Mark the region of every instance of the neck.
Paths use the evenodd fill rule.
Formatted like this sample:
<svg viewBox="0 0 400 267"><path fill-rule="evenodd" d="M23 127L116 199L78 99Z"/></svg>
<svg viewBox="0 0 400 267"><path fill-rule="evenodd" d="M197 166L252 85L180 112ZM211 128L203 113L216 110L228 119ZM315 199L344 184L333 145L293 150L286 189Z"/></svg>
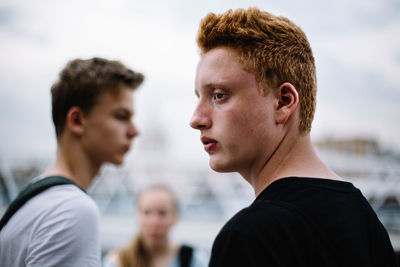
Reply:
<svg viewBox="0 0 400 267"><path fill-rule="evenodd" d="M77 185L86 190L89 186L96 175L97 175L100 168L100 164L94 164L85 153L83 153L79 146L69 143L67 147L61 143L59 143L55 161L50 165L42 175L47 176L57 175L66 177L76 183Z"/></svg>
<svg viewBox="0 0 400 267"><path fill-rule="evenodd" d="M156 246L150 247L148 247L148 250L151 255L155 256L159 255L160 256L167 254L168 254L171 248L171 244L167 241L169 240L165 240L165 241L161 243Z"/></svg>
<svg viewBox="0 0 400 267"><path fill-rule="evenodd" d="M161 244L156 247L152 247L151 249L148 249L149 254L151 263L150 262L150 266L155 267L164 266L168 266L173 258L174 257L178 254L178 252L179 246L171 244L167 239L165 243Z"/></svg>
<svg viewBox="0 0 400 267"><path fill-rule="evenodd" d="M334 179L340 179L340 177L327 167L320 159L316 153L312 145L310 135L309 133L302 134L297 131L288 131L272 154L264 163L264 165L249 179L254 189L256 197L269 185L273 182L281 178L288 177L302 177Z"/></svg>

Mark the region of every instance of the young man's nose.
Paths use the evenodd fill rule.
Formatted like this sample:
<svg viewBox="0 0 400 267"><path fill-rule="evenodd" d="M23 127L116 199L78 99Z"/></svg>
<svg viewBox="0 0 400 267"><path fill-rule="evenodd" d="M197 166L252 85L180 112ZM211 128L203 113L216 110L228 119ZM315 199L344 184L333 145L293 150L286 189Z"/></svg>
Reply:
<svg viewBox="0 0 400 267"><path fill-rule="evenodd" d="M161 222L162 221L159 215L155 214L150 215L147 219L149 219L146 221L150 224L148 225L158 226Z"/></svg>
<svg viewBox="0 0 400 267"><path fill-rule="evenodd" d="M139 132L133 122L131 122L129 126L127 134L129 138L133 138L139 135Z"/></svg>
<svg viewBox="0 0 400 267"><path fill-rule="evenodd" d="M196 108L193 114L190 122L190 126L195 129L202 130L202 129L206 129L211 127L211 120L208 114L207 108L201 105L201 103L199 103Z"/></svg>

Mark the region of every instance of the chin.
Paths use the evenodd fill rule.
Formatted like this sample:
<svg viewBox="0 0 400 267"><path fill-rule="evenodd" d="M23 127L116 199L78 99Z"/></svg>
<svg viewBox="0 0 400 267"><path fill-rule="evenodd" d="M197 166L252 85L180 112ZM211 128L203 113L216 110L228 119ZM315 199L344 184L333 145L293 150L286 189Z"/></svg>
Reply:
<svg viewBox="0 0 400 267"><path fill-rule="evenodd" d="M162 240L158 239L148 238L146 243L147 243L148 246L152 248L157 248L162 246L163 244Z"/></svg>
<svg viewBox="0 0 400 267"><path fill-rule="evenodd" d="M116 157L118 158L111 159L109 162L115 165L119 165L123 164L124 160L124 158L122 157Z"/></svg>
<svg viewBox="0 0 400 267"><path fill-rule="evenodd" d="M236 171L227 164L224 164L210 159L209 164L211 169L217 172L233 172Z"/></svg>
<svg viewBox="0 0 400 267"><path fill-rule="evenodd" d="M122 165L124 161L122 160L118 160L120 161L117 161L113 164L120 166L118 165Z"/></svg>

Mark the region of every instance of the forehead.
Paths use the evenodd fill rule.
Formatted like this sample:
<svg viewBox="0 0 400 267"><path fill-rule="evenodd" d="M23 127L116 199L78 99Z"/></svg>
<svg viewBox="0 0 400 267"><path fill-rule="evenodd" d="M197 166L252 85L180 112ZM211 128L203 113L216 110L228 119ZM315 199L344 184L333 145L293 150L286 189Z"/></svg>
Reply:
<svg viewBox="0 0 400 267"><path fill-rule="evenodd" d="M121 86L112 90L107 90L102 93L98 98L95 107L106 107L112 105L123 105L127 107L132 106L133 100L133 90L127 87Z"/></svg>
<svg viewBox="0 0 400 267"><path fill-rule="evenodd" d="M210 50L202 55L199 62L197 68L195 84L196 82L196 90L198 90L209 85L229 83L235 83L240 82L249 78L253 79L256 77L251 73L247 72L239 61L237 52L230 48L223 47L219 47Z"/></svg>
<svg viewBox="0 0 400 267"><path fill-rule="evenodd" d="M163 190L153 189L155 190L151 190L143 192L139 195L138 203L139 201L139 206L143 208L154 206L174 206L174 200L170 193L164 190Z"/></svg>

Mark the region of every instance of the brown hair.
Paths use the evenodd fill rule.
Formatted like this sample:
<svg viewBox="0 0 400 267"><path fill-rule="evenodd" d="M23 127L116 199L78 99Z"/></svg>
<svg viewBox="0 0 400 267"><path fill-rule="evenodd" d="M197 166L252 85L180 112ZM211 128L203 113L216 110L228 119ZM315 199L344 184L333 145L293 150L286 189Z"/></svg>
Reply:
<svg viewBox="0 0 400 267"><path fill-rule="evenodd" d="M207 52L216 47L229 47L237 52L238 58L245 70L254 73L259 84L261 93L265 95L285 82L289 82L295 86L299 94L300 110L300 118L299 129L303 132L310 131L315 109L316 95L316 73L314 59L310 45L304 33L300 28L285 17L279 17L256 8L229 10L222 14L210 13L201 21L197 37L197 42L202 54Z"/></svg>
<svg viewBox="0 0 400 267"><path fill-rule="evenodd" d="M150 266L151 262L151 255L147 251L144 245L140 232L129 245L121 249L118 253L119 267L146 267ZM147 192L152 191L156 191L160 190L168 193L171 197L172 203L176 213L178 212L179 206L178 200L176 195L171 188L165 185L161 184L157 184L149 187L138 193L137 198L137 202L139 202L140 197Z"/></svg>
<svg viewBox="0 0 400 267"><path fill-rule="evenodd" d="M136 88L144 81L144 76L140 73L135 72L129 69L118 61L112 61L101 58L93 58L88 60L76 59L68 62L64 69L60 72L58 81L55 82L51 89L52 99L52 115L58 139L60 137L64 129L67 114L71 107L77 106L87 115L95 105L100 95L105 92L118 93L122 85L133 90Z"/></svg>
<svg viewBox="0 0 400 267"><path fill-rule="evenodd" d="M137 235L131 244L124 248L119 251L118 254L119 266L122 267L146 267L150 266L150 256L146 250L143 243L142 239L140 235Z"/></svg>

